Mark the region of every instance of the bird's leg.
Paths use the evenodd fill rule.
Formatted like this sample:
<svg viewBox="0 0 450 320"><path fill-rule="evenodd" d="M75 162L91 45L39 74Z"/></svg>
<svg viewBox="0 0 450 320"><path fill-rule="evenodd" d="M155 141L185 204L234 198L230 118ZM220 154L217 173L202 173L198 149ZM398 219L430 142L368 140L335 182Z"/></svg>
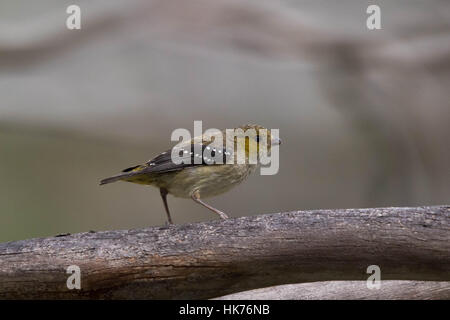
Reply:
<svg viewBox="0 0 450 320"><path fill-rule="evenodd" d="M167 195L168 193L167 189L163 188L160 188L160 192L164 205L167 215L169 224L173 224L170 213L167 202Z"/></svg>
<svg viewBox="0 0 450 320"><path fill-rule="evenodd" d="M229 217L223 212L207 204L200 199L200 194L198 190L194 192L191 197L196 202L207 208L217 214L223 219L228 219Z"/></svg>

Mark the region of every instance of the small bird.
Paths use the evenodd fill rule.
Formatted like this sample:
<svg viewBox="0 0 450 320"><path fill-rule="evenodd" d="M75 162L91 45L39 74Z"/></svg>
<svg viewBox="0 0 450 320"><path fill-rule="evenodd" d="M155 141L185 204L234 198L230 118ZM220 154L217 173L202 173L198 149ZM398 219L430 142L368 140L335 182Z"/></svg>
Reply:
<svg viewBox="0 0 450 320"><path fill-rule="evenodd" d="M223 219L229 218L225 213L205 203L202 199L221 194L229 190L243 181L257 168L259 161L255 164L250 158L259 159L261 151L259 141L263 133L267 131L267 152L270 153L271 146L282 144L278 138L272 138L270 130L258 125L247 124L234 129L242 129L246 134L241 136L228 134L226 130L221 130L222 141L217 141L209 135L205 134L178 145L160 154L148 162L125 169L120 174L101 180L100 185L106 184L118 181L123 181L154 186L159 188L169 224L173 224L167 201L167 195L170 194L176 197L190 198L217 214ZM245 162L237 162L238 148L245 152ZM179 155L184 161L180 163L175 163L172 158L172 154ZM227 149L227 140L230 146L234 146L233 150Z"/></svg>

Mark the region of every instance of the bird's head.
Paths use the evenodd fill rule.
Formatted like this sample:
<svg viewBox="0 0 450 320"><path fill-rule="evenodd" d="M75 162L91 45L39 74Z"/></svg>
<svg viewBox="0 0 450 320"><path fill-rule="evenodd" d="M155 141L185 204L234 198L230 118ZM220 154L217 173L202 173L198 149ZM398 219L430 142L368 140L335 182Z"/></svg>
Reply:
<svg viewBox="0 0 450 320"><path fill-rule="evenodd" d="M235 133L235 143L238 148L245 148L246 158L249 157L251 152L257 152L258 155L264 150L264 146L267 148L265 148L270 154L271 147L275 145L280 145L281 141L278 137L272 134L271 130L267 129L262 126L254 124L246 124L234 129Z"/></svg>

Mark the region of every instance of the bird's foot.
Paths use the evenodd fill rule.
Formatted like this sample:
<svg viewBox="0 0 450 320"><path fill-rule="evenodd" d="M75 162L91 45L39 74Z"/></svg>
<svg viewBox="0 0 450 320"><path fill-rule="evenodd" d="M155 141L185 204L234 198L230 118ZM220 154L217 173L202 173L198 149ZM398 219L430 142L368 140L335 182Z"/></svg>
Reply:
<svg viewBox="0 0 450 320"><path fill-rule="evenodd" d="M220 217L220 218L224 220L229 219L229 217L225 213L218 210L216 212Z"/></svg>
<svg viewBox="0 0 450 320"><path fill-rule="evenodd" d="M173 223L172 221L166 221L164 225L165 227L169 227L174 224Z"/></svg>

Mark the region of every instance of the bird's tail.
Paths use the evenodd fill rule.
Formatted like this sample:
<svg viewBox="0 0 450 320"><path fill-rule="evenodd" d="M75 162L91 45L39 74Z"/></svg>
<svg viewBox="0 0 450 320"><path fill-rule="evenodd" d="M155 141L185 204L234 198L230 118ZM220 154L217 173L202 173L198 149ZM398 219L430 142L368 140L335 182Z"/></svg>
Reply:
<svg viewBox="0 0 450 320"><path fill-rule="evenodd" d="M139 172L142 167L141 165L137 165L123 170L120 174L107 178L104 179L100 181L100 185L108 184L114 182L118 181L123 180L126 178L129 178L139 174Z"/></svg>
<svg viewBox="0 0 450 320"><path fill-rule="evenodd" d="M127 174L121 173L123 174L118 174L118 175L106 178L100 181L100 185L108 184L111 183L122 180L129 175Z"/></svg>

